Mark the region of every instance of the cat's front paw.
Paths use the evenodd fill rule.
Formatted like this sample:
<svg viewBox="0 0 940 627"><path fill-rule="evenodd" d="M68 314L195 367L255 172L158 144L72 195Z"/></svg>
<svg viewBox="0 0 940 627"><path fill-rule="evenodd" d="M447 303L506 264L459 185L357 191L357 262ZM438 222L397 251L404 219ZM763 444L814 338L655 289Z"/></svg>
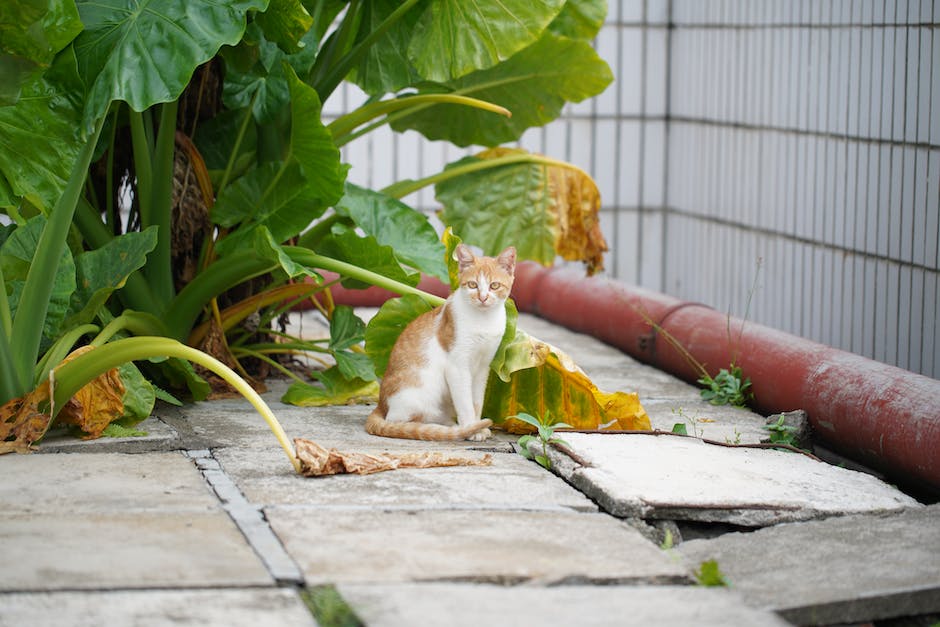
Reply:
<svg viewBox="0 0 940 627"><path fill-rule="evenodd" d="M484 441L489 438L492 434L489 428L485 428L473 434L467 438L468 441L479 442Z"/></svg>

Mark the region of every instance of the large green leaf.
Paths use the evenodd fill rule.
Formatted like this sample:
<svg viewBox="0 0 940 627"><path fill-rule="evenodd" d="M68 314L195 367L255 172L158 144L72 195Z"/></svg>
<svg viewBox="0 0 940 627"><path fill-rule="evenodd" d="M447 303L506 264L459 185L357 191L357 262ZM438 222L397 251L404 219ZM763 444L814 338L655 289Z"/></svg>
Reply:
<svg viewBox="0 0 940 627"><path fill-rule="evenodd" d="M300 41L313 25L313 19L299 0L270 0L267 10L256 17L256 21L262 29L267 39L275 43L283 50L289 54L297 53L305 46Z"/></svg>
<svg viewBox="0 0 940 627"><path fill-rule="evenodd" d="M153 226L142 232L130 232L115 238L100 248L82 253L75 258L77 288L71 297L69 313L64 325L67 329L92 321L111 294L122 286L129 275L144 265L148 253L155 248L157 240L157 227Z"/></svg>
<svg viewBox="0 0 940 627"><path fill-rule="evenodd" d="M374 236L379 243L393 248L397 257L405 264L446 281L445 248L426 216L398 200L380 193L347 183L345 193L336 206L337 213L351 218L366 234Z"/></svg>
<svg viewBox="0 0 940 627"><path fill-rule="evenodd" d="M512 118L507 118L484 111L448 104L434 105L394 121L391 127L398 131L414 128L430 139L444 139L461 146L475 145L493 146L518 139L527 128L543 125L557 117L566 102L578 102L601 93L613 80L611 70L586 41L571 39L546 32L537 42L497 66L469 74L443 86L456 94L470 96L506 107L512 112Z"/></svg>
<svg viewBox="0 0 940 627"><path fill-rule="evenodd" d="M444 207L441 217L442 221L453 229L463 240L481 247L486 254L496 254L511 244L516 247L518 258L533 260L550 265L556 257L555 238L557 218L546 206L552 200L544 167L533 164L523 163L499 167L442 181L436 185L436 197ZM480 161L478 157L470 156L449 165L456 167Z"/></svg>
<svg viewBox="0 0 940 627"><path fill-rule="evenodd" d="M52 70L26 85L18 102L12 106L0 106L0 171L10 186L13 197L24 197L33 205L48 213L62 193L82 143L79 131L81 111L74 92L75 83L74 58L68 50L58 56Z"/></svg>
<svg viewBox="0 0 940 627"><path fill-rule="evenodd" d="M321 382L322 388L303 383L295 383L289 387L281 399L285 403L301 406L321 406L356 403L374 402L378 399L379 385L375 380L365 381L358 379L347 379L340 373L338 368L334 367L321 372L314 372L313 376Z"/></svg>
<svg viewBox="0 0 940 627"><path fill-rule="evenodd" d="M429 3L416 26L408 50L409 56L420 75L428 80L444 82L464 76L474 71L492 67L536 41L565 4L565 0L543 0L535 3L530 0L477 0L473 3L462 0L437 0Z"/></svg>
<svg viewBox="0 0 940 627"><path fill-rule="evenodd" d="M253 24L247 31L245 38L236 48L222 51L227 64L225 81L223 87L223 102L231 109L244 108L253 103L252 113L257 121L262 124L276 122L292 98L284 61L300 75L306 75L315 61L319 37L312 28L301 39L302 47L297 53L287 54L275 43L267 40L259 27ZM240 67L248 60L252 61L245 67Z"/></svg>
<svg viewBox="0 0 940 627"><path fill-rule="evenodd" d="M0 251L0 264L7 288L11 290L9 297L10 314L15 314L22 295L28 273L38 246L41 234L46 222L45 216L40 215L31 219L23 226L18 228L9 235ZM65 248L57 265L53 285L45 320L43 322L43 346L47 345L59 335L63 321L69 308L70 298L76 288L75 273L75 264L69 250Z"/></svg>
<svg viewBox="0 0 940 627"><path fill-rule="evenodd" d="M372 381L376 378L371 360L367 354L350 350L364 340L365 323L356 315L352 307L341 305L335 308L331 319L329 347L337 363L337 368L347 380L359 379L363 381Z"/></svg>
<svg viewBox="0 0 940 627"><path fill-rule="evenodd" d="M348 166L341 162L339 150L334 143L330 132L321 121L321 104L318 94L313 88L299 80L292 67L285 67L290 90L291 102L291 154L301 165L314 193L327 205L332 205L342 197Z"/></svg>
<svg viewBox="0 0 940 627"><path fill-rule="evenodd" d="M419 296L415 295L406 295L401 297L388 300L382 306L377 314L370 320L365 332L365 349L375 367L375 371L378 376L384 376L391 351L398 337L407 325L421 314L431 310L432 306Z"/></svg>
<svg viewBox="0 0 940 627"><path fill-rule="evenodd" d="M421 15L419 4L405 14L396 25L370 47L359 64L350 75L350 79L368 93L374 95L380 95L397 91L405 87L419 82L421 78L408 57L408 47L417 22ZM380 25L401 3L397 0L373 0L365 5L359 39L366 37Z"/></svg>
<svg viewBox="0 0 940 627"><path fill-rule="evenodd" d="M36 77L37 73L50 65L55 55L72 41L82 31L82 24L73 0L5 0L0 5L0 106L16 103L23 85Z"/></svg>
<svg viewBox="0 0 940 627"><path fill-rule="evenodd" d="M215 223L228 228L239 227L218 242L217 251L223 255L239 248L254 237L254 231L260 227L266 227L275 241L282 242L296 235L324 212L326 205L319 197L319 193L303 175L300 165L294 162L285 166L280 162L270 162L256 168L236 180L223 191L212 208L211 217Z"/></svg>
<svg viewBox="0 0 940 627"><path fill-rule="evenodd" d="M595 182L580 169L518 149L494 148L464 159L447 167L452 173L465 172L440 181L436 186L437 198L445 206L440 218L462 236L480 247L488 254L495 255L509 245L515 245L519 258L536 260L545 265L551 265L557 256L586 263L588 274L593 274L603 269L603 254L608 248L600 227L601 198ZM500 224L499 230L491 228L492 224ZM494 167L479 169L488 163Z"/></svg>
<svg viewBox="0 0 940 627"><path fill-rule="evenodd" d="M322 277L314 270L294 261L278 242L274 240L269 230L264 226L259 226L253 233L252 243L255 253L261 257L277 263L281 270L290 278L310 277L322 282Z"/></svg>
<svg viewBox="0 0 940 627"><path fill-rule="evenodd" d="M105 113L113 100L126 100L135 111L142 111L157 103L173 101L179 96L197 67L212 58L223 45L233 45L239 42L245 30L247 13L251 10L262 11L267 7L268 0L230 0L223 2L208 0L97 0L77 2L79 13L85 29L74 42L80 72L89 91L83 122L88 127Z"/></svg>
<svg viewBox="0 0 940 627"><path fill-rule="evenodd" d="M394 280L412 286L416 286L420 279L420 273L406 271L401 265L390 246L382 245L372 236L361 237L351 230L339 225L334 225L331 233L318 242L316 253L335 259L352 264ZM343 278L343 285L355 289L366 288L368 284L349 278Z"/></svg>
<svg viewBox="0 0 940 627"><path fill-rule="evenodd" d="M561 12L550 25L550 30L557 34L577 39L591 40L596 36L604 22L607 12L607 0L568 0Z"/></svg>

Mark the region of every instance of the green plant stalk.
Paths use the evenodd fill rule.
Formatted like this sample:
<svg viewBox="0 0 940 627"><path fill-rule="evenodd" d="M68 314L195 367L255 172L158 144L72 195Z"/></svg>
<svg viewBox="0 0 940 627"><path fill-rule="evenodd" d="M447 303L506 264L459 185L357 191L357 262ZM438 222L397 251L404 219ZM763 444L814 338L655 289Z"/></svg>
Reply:
<svg viewBox="0 0 940 627"><path fill-rule="evenodd" d="M82 336L88 334L96 333L100 330L98 326L90 323L71 329L56 341L46 352L34 370L34 377L32 381L34 385L48 377L49 372L54 366L58 364L72 351L73 347Z"/></svg>
<svg viewBox="0 0 940 627"><path fill-rule="evenodd" d="M450 94L420 94L412 96L381 101L362 106L358 109L335 120L327 126L333 136L335 144L340 147L359 135L350 136L350 133L360 126L379 117L397 111L410 109L428 104L448 103L468 106L493 112L511 118L511 112L504 107L482 100L465 96ZM370 130L376 126L369 126ZM385 123L384 119L381 124Z"/></svg>
<svg viewBox="0 0 940 627"><path fill-rule="evenodd" d="M364 282L401 294L411 294L419 296L433 306L443 304L444 299L414 287L399 282L379 274L348 263L319 255L308 249L286 246L284 248L293 261L311 268L316 268L334 272L343 276Z"/></svg>
<svg viewBox="0 0 940 627"><path fill-rule="evenodd" d="M181 341L185 340L205 305L213 298L240 283L274 270L278 265L274 262L263 258L251 251L239 251L214 262L198 273L173 299L162 316L168 325L169 336Z"/></svg>
<svg viewBox="0 0 940 627"><path fill-rule="evenodd" d="M297 246L314 250L322 239L331 232L332 227L336 224L343 224L352 228L356 224L349 218L338 214L334 214L319 221L298 237Z"/></svg>
<svg viewBox="0 0 940 627"><path fill-rule="evenodd" d="M19 386L27 385L31 378L33 367L37 361L42 334L53 286L56 269L67 244L67 238L78 201L104 122L104 116L97 121L93 131L79 153L70 173L65 189L53 208L43 229L28 271L20 302L12 323L10 337L10 356ZM19 396L28 392L27 388L18 387L14 394Z"/></svg>
<svg viewBox="0 0 940 627"><path fill-rule="evenodd" d="M121 339L97 348L57 367L53 372L53 417L78 390L91 380L110 369L132 361L160 357L174 357L186 360L206 368L222 378L246 398L264 419L287 455L296 472L300 473L300 464L290 441L276 417L264 401L247 382L222 363L209 355L168 338L143 336Z"/></svg>
<svg viewBox="0 0 940 627"><path fill-rule="evenodd" d="M343 57L350 48L358 35L361 24L364 4L363 0L351 0L344 17L338 28L328 37L326 43L319 52L309 75L308 84L312 85L319 95L321 102L325 102L328 97L348 72L352 65L336 81L332 78L336 73L336 67L342 63ZM408 0L412 3L416 0Z"/></svg>
<svg viewBox="0 0 940 627"><path fill-rule="evenodd" d="M114 200L114 182L113 178L114 160L114 149L118 124L118 118L120 111L121 104L119 100L115 105L112 116L112 125L107 156L107 162L105 175L106 181L105 188L107 192L105 203L105 222L108 226L110 232L113 232L115 223Z"/></svg>
<svg viewBox="0 0 940 627"><path fill-rule="evenodd" d="M229 156L223 176L218 188L215 193L216 197L219 197L230 181L239 150L243 141L249 125L253 118L252 112L258 93L257 89L252 95L251 99L239 128L233 148Z"/></svg>
<svg viewBox="0 0 940 627"><path fill-rule="evenodd" d="M135 335L168 336L168 330L162 320L151 314L127 309L112 320L97 334L90 344L97 347L105 344L119 332L126 331Z"/></svg>
<svg viewBox="0 0 940 627"><path fill-rule="evenodd" d="M512 154L492 159L483 159L473 162L448 168L436 174L418 180L403 180L395 183L381 190L383 194L399 199L425 187L467 174L488 169L521 163L531 163L549 166L561 167L577 171L587 176L580 168L571 164L539 155L526 153L524 154Z"/></svg>
<svg viewBox="0 0 940 627"><path fill-rule="evenodd" d="M134 161L137 184L136 189L141 220L141 224L145 226L151 224L152 216L150 203L152 196L152 183L151 142L147 135L142 113L135 111L128 107Z"/></svg>
<svg viewBox="0 0 940 627"><path fill-rule="evenodd" d="M160 115L160 123L152 163L152 174L150 194L151 223L142 223L142 229L153 224L158 227L156 248L152 251L144 270L151 287L159 302L168 303L175 293L172 276L171 245L172 194L174 170L175 132L178 101L161 104Z"/></svg>
<svg viewBox="0 0 940 627"><path fill-rule="evenodd" d="M264 362L274 369L278 371L283 375L300 383L306 383L303 379L273 359L269 357L265 353L242 347L234 347L230 350L235 358L252 357Z"/></svg>
<svg viewBox="0 0 940 627"><path fill-rule="evenodd" d="M370 48L416 4L420 0L405 0L402 4L386 17L380 25L374 29L339 60L336 64L331 66L323 81L316 84L317 90L323 100L328 96L360 61Z"/></svg>

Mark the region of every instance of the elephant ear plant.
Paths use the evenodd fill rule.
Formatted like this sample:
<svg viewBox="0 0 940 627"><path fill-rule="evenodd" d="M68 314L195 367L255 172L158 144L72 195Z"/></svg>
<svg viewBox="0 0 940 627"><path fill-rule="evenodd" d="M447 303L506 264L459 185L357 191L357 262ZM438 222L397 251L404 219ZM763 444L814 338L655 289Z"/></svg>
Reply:
<svg viewBox="0 0 940 627"><path fill-rule="evenodd" d="M97 0L93 2L7 0L0 48L0 243L0 440L6 448L28 448L85 383L119 365L130 421L147 415L158 392L129 362L145 360L147 373L167 385L184 385L199 399L208 389L188 361L212 370L247 395L266 417L296 468L293 450L270 411L225 362L244 372L241 356L281 367L272 355L300 351L328 352L339 365L319 376L345 395L352 384L375 381L375 367L356 345L364 329L350 311L332 306L323 272L330 271L349 287L376 285L434 300L415 287L422 272L448 280L444 246L426 217L401 201L412 191L435 184L443 221L489 252L512 240L524 257L550 264L557 256L584 260L591 271L599 269L604 246L597 227L598 198L592 180L568 164L518 150L495 149L456 162L435 175L374 190L349 183L340 148L384 125L465 146L495 147L555 118L564 105L599 94L612 80L609 69L589 45L607 12L603 0L480 0L470 5L457 0ZM330 339L320 343L289 338L265 343L238 327L254 315L267 324L292 304L314 293L332 325ZM369 97L362 106L329 122L322 120L322 104L345 79L357 83ZM470 207L475 189L487 191L475 217ZM66 361L75 346L93 347Z"/></svg>

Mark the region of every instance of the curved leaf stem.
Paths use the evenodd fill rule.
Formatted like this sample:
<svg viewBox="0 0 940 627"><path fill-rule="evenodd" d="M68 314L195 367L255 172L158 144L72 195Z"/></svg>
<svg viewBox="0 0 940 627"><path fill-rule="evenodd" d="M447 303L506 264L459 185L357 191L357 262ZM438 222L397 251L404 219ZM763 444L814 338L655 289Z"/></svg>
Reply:
<svg viewBox="0 0 940 627"><path fill-rule="evenodd" d="M369 131L388 122L388 117L366 127L362 132L351 133L357 128L364 124L381 116L398 111L409 113L409 109L422 108L429 104L456 104L476 108L511 117L511 112L503 107L480 99L454 94L420 94L376 102L362 106L358 109L335 120L327 126L333 136L335 144L339 147Z"/></svg>
<svg viewBox="0 0 940 627"><path fill-rule="evenodd" d="M588 176L582 169L572 164L540 155L528 153L506 155L491 159L482 159L472 162L450 167L436 174L417 180L404 180L393 184L381 190L383 194L399 199L427 186L432 185L467 174L488 169L521 163L531 163L549 166L561 167L574 170Z"/></svg>
<svg viewBox="0 0 940 627"><path fill-rule="evenodd" d="M258 393L243 379L224 364L207 354L169 338L144 336L120 339L83 354L61 365L54 370L53 395L55 413L86 383L110 369L131 361L161 357L174 357L186 360L206 368L218 375L245 397L265 420L288 457L296 472L300 473L300 464L290 441L276 417Z"/></svg>
<svg viewBox="0 0 940 627"><path fill-rule="evenodd" d="M379 274L348 263L319 255L308 249L296 247L285 246L284 249L293 261L309 267L335 272L340 275L355 279L401 294L413 294L419 296L433 306L442 304L444 299L414 287L399 282Z"/></svg>

